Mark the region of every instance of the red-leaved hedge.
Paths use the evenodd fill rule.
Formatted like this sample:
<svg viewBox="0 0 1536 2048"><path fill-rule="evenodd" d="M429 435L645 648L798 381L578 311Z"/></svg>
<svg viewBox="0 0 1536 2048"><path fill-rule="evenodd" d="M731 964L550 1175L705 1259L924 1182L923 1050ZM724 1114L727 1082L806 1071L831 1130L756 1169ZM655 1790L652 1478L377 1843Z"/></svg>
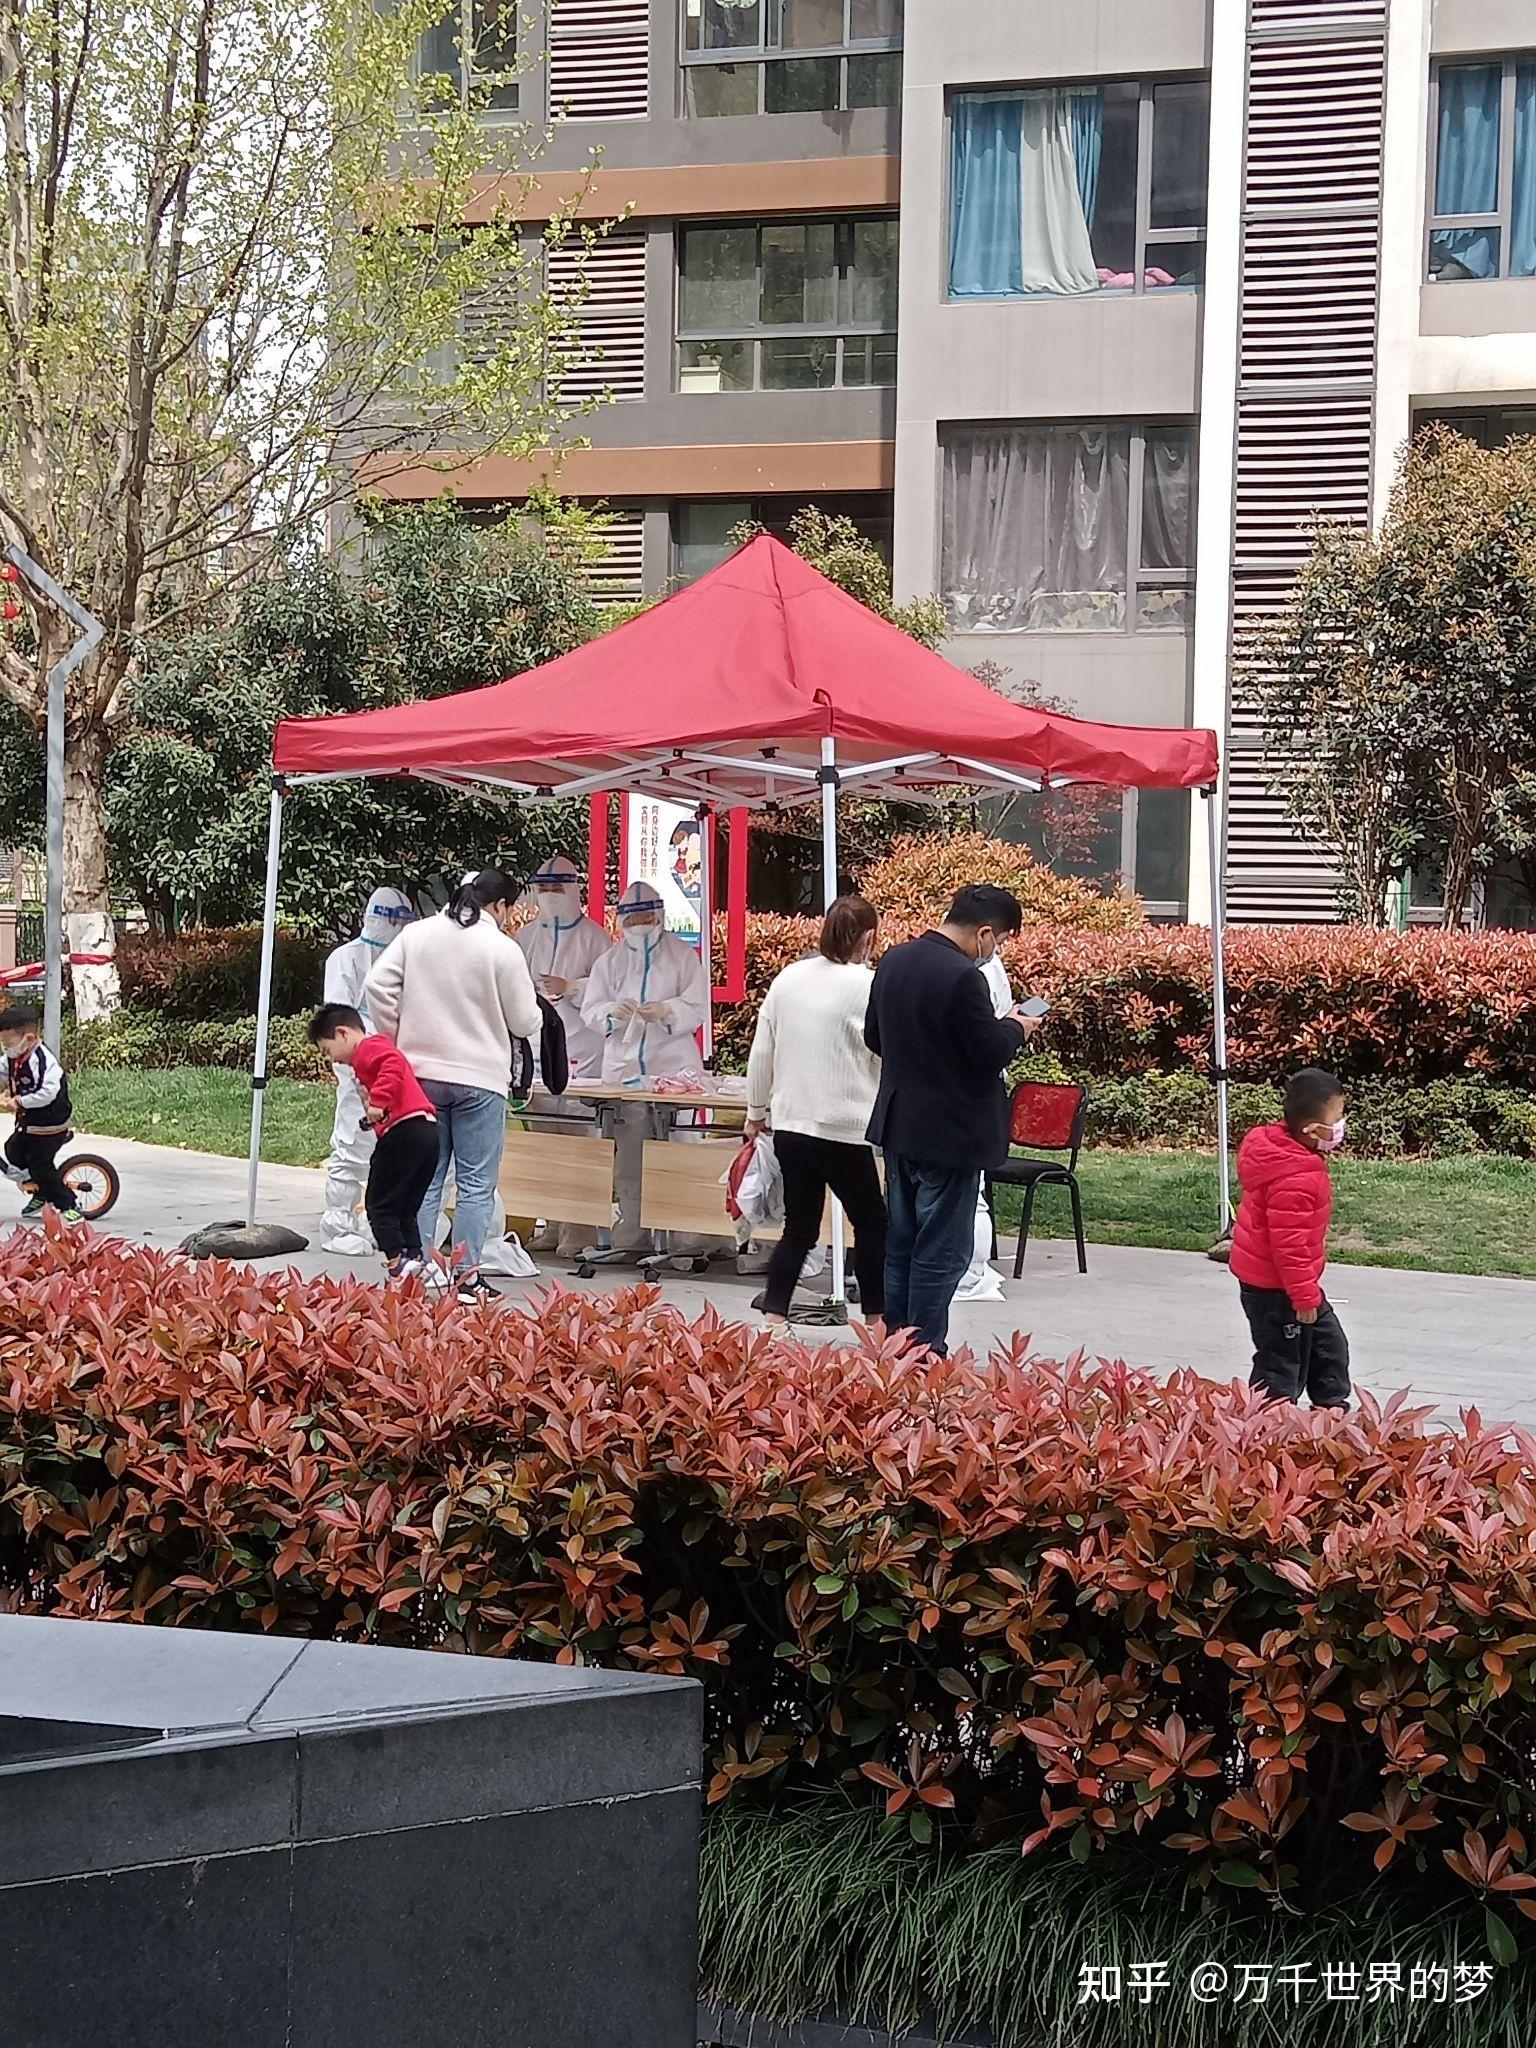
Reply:
<svg viewBox="0 0 1536 2048"><path fill-rule="evenodd" d="M1536 938L1515 932L1393 934L1337 927L1233 930L1228 936L1229 1064L1237 1079L1270 1082L1307 1063L1329 1066L1348 1080L1385 1076L1413 1085L1469 1073L1516 1085L1536 1085ZM1082 931L1032 924L1004 948L1015 986L1046 996L1054 1006L1040 1043L1073 1070L1100 1076L1120 1076L1208 1065L1212 1016L1210 938L1207 928L1147 926L1127 931ZM744 1058L759 1001L774 974L814 944L817 927L812 920L757 917L752 920L747 1001L728 1016L722 1036L725 1056ZM914 928L888 916L881 925L881 945L896 943Z"/></svg>
<svg viewBox="0 0 1536 2048"><path fill-rule="evenodd" d="M1134 1832L1195 1873L1280 1895L1319 1869L1429 1861L1496 1900L1527 1906L1536 1636L1536 1446L1524 1433L1430 1431L1398 1402L1339 1419L1297 1413L1184 1374L1165 1386L1120 1365L1032 1360L1026 1339L986 1364L883 1348L815 1349L662 1307L645 1289L471 1312L363 1287L201 1265L54 1229L0 1242L0 1586L12 1608L584 1660L699 1676L707 1687L710 1795L836 1778L866 1788L925 1835L937 1815L972 1838L1034 1844L1065 1830L1084 1849Z"/></svg>

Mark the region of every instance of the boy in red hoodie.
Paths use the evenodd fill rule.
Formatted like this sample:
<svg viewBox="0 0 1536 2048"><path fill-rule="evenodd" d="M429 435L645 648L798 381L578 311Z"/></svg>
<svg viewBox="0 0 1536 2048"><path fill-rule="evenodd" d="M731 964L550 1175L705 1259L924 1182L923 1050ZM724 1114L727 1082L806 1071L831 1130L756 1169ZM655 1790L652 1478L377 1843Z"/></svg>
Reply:
<svg viewBox="0 0 1536 2048"><path fill-rule="evenodd" d="M1238 1171L1242 1194L1230 1255L1230 1269L1238 1281L1255 1348L1251 1382L1274 1400L1298 1400L1304 1391L1313 1407L1348 1408L1350 1399L1349 1352L1346 1334L1321 1289L1332 1200L1331 1178L1324 1156L1340 1147L1345 1135L1345 1104L1339 1080L1325 1070L1306 1069L1290 1078L1284 1096L1284 1120L1251 1130L1239 1148Z"/></svg>
<svg viewBox="0 0 1536 2048"><path fill-rule="evenodd" d="M439 1137L435 1110L406 1058L391 1041L370 1032L357 1008L337 1003L324 1005L310 1021L308 1037L329 1063L352 1067L365 1101L365 1120L378 1134L365 1189L365 1210L377 1247L385 1255L392 1282L427 1275L418 1215L439 1161Z"/></svg>

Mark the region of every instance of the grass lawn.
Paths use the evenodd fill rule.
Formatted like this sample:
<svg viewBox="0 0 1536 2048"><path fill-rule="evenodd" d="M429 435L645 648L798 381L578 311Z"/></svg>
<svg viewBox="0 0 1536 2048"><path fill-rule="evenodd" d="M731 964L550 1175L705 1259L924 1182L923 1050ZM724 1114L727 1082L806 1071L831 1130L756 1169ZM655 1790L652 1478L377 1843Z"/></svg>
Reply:
<svg viewBox="0 0 1536 2048"><path fill-rule="evenodd" d="M1536 1161L1481 1155L1447 1159L1386 1161L1338 1160L1334 1166L1336 1194L1329 1257L1339 1262L1473 1274L1536 1277ZM1088 1237L1097 1242L1192 1250L1208 1248L1216 1214L1216 1163L1213 1155L1098 1150L1085 1154L1080 1165ZM1032 1233L1053 1237L1070 1236L1070 1210L1063 1190L1043 1190L1038 1198ZM999 1207L1010 1222L1018 1214L1018 1197L1011 1190Z"/></svg>
<svg viewBox="0 0 1536 2048"><path fill-rule="evenodd" d="M237 1157L245 1156L250 1142L251 1084L248 1073L216 1068L80 1070L69 1077L76 1124L81 1131ZM328 1150L335 1105L335 1092L328 1084L275 1078L268 1083L264 1116L263 1157L278 1164L314 1166L322 1163Z"/></svg>
<svg viewBox="0 0 1536 2048"><path fill-rule="evenodd" d="M1343 1262L1477 1274L1536 1277L1536 1163L1487 1155L1444 1160L1358 1161L1346 1157L1334 1165L1337 1191L1331 1257ZM250 1089L248 1075L219 1068L81 1071L70 1079L81 1130L241 1157L248 1144ZM1095 1242L1199 1251L1207 1248L1216 1227L1216 1169L1213 1155L1100 1150L1084 1154L1081 1169L1088 1235ZM335 1096L326 1084L276 1079L268 1087L263 1155L277 1163L319 1166L328 1148ZM1069 1206L1060 1190L1045 1190L1037 1201L1035 1234L1054 1237L1070 1235ZM1007 1190L1000 1205L1007 1224L1018 1216L1018 1196Z"/></svg>

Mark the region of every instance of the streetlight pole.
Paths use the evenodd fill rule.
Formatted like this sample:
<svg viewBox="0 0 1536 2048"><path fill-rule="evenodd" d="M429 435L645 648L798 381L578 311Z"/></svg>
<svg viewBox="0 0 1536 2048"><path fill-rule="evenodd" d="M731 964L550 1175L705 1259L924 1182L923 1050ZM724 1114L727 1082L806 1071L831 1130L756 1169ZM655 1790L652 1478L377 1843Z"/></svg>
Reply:
<svg viewBox="0 0 1536 2048"><path fill-rule="evenodd" d="M46 834L44 1043L57 1051L62 1023L64 933L63 900L64 832L64 769L67 681L100 643L106 631L102 623L43 570L22 548L13 544L6 547L3 554L35 592L79 628L81 636L49 670L46 719Z"/></svg>

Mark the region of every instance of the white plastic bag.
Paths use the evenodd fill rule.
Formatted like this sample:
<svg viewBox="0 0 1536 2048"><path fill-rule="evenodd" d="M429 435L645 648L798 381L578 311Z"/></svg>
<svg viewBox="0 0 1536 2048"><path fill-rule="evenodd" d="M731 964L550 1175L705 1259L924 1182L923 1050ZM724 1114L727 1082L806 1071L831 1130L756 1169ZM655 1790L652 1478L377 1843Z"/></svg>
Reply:
<svg viewBox="0 0 1536 2048"><path fill-rule="evenodd" d="M771 1227L782 1223L784 1214L782 1176L771 1139L763 1133L754 1142L745 1171L736 1174L736 1159L721 1178L721 1185L728 1188L742 1220L753 1226Z"/></svg>

